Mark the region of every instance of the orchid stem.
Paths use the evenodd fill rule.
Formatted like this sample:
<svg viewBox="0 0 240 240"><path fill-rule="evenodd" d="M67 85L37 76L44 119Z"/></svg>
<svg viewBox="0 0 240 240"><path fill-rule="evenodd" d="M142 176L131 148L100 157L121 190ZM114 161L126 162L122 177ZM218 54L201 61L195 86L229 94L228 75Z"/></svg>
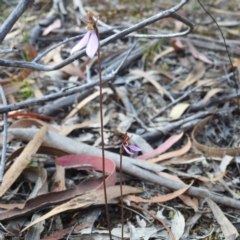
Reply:
<svg viewBox="0 0 240 240"><path fill-rule="evenodd" d="M106 183L105 177L106 179L105 168L105 161L104 144L104 140L103 121L103 111L102 89L102 76L101 65L100 50L100 46L98 30L96 28L96 32L98 39L98 51L97 49L98 57L98 62L99 78L100 96L100 114L101 132L101 136L102 154L102 163L103 181L104 190L105 208L107 221L109 233L110 240L112 240L111 229L110 219L108 207Z"/></svg>
<svg viewBox="0 0 240 240"><path fill-rule="evenodd" d="M124 214L123 199L122 183L123 182L122 173L122 158L123 150L123 146L121 146L120 151L120 167L119 171L120 177L120 195L121 211L121 223L122 227L121 232L122 240L124 239Z"/></svg>

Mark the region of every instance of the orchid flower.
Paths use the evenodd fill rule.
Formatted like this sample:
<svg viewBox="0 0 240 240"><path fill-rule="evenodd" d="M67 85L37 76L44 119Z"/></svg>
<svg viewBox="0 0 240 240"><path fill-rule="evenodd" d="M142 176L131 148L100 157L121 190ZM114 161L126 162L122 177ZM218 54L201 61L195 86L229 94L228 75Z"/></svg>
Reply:
<svg viewBox="0 0 240 240"><path fill-rule="evenodd" d="M141 149L135 146L130 144L130 139L132 138L128 136L126 132L124 135L124 137L122 143L122 145L125 151L130 155L134 154L134 153L130 151L132 150L136 152L141 151Z"/></svg>
<svg viewBox="0 0 240 240"><path fill-rule="evenodd" d="M94 26L96 23L93 19L91 14L91 19L90 17L87 23L87 32L81 40L73 47L71 51L71 55L77 51L85 47L86 45L86 54L92 59L97 51L99 44L98 37L94 28ZM89 12L89 14L88 17L90 14Z"/></svg>

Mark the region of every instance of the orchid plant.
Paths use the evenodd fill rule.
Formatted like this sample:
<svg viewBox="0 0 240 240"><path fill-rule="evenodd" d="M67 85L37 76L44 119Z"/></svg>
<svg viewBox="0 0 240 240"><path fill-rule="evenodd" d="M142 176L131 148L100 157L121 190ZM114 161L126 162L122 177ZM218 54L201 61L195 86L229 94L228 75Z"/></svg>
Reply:
<svg viewBox="0 0 240 240"><path fill-rule="evenodd" d="M88 12L88 20L81 19L87 24L87 32L81 40L72 48L71 53L72 54L86 46L86 54L91 58L93 58L96 52L98 51L98 63L100 71L99 73L99 77L100 81L99 80L100 88L100 105L101 127L102 146L103 166L103 176L105 176L105 172L104 149L103 126L102 100L102 87L101 68L99 44L99 39L98 30L96 24L97 23L93 18L92 14ZM130 144L130 141L131 137L129 137L125 132L122 142L120 150L120 188L121 196L123 196L122 187L122 155L124 150L130 155L131 155L135 154L131 151L133 151L137 152L142 150L141 149L135 146ZM105 205L110 239L112 239L111 234L111 230L110 217L109 217L107 201L106 186L105 180L103 181L104 185ZM121 197L122 228L122 240L124 237L124 216L123 201Z"/></svg>
<svg viewBox="0 0 240 240"><path fill-rule="evenodd" d="M86 30L87 28L87 32L81 40L73 47L71 51L71 55L80 50L86 46L86 54L92 59L97 51L97 50L99 46L99 41L97 33L96 25L96 21L93 19L93 15L90 13L88 13L87 16L88 16L88 20L82 19L87 25Z"/></svg>
<svg viewBox="0 0 240 240"><path fill-rule="evenodd" d="M136 152L141 151L141 149L135 146L130 144L130 139L132 138L128 136L127 133L125 133L122 141L122 146L126 152L130 155L132 155L135 153L131 152L131 150Z"/></svg>
<svg viewBox="0 0 240 240"><path fill-rule="evenodd" d="M122 157L124 150L130 155L131 155L135 154L131 151L139 152L137 151L141 151L141 149L135 146L130 144L130 142L131 136L130 138L126 132L123 137L122 142L120 149L120 189L121 197L122 195L123 197L122 185L123 181L122 176ZM123 203L123 199L122 197L120 198L121 206L121 216L122 230L121 234L123 240L124 238L124 210Z"/></svg>
<svg viewBox="0 0 240 240"><path fill-rule="evenodd" d="M102 78L101 63L100 48L99 41L99 37L97 25L97 20L96 22L93 18L93 14L89 13L87 14L88 18L87 20L83 19L80 19L87 24L87 32L81 40L72 48L71 53L72 54L86 46L86 54L91 58L93 58L96 52L97 52L98 65L99 75L100 99L100 119L101 127L102 159L102 163L103 183L105 205L105 207L106 215L109 234L110 239L112 239L110 217L108 209L107 190L106 182L105 177L106 179L105 168L105 164L104 143L103 122L102 97Z"/></svg>

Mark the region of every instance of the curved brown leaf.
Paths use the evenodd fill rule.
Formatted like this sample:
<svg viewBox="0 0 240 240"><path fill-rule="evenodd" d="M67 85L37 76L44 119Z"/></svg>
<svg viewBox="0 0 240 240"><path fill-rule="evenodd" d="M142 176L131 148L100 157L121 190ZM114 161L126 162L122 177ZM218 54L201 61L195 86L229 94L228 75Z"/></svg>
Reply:
<svg viewBox="0 0 240 240"><path fill-rule="evenodd" d="M191 207L196 211L198 211L198 200L195 198L191 198L190 196L183 194L178 196L185 204ZM178 176L176 176L163 172L162 172L158 174L161 176L172 180L173 180L177 182L184 183Z"/></svg>
<svg viewBox="0 0 240 240"><path fill-rule="evenodd" d="M168 201L180 196L181 195L189 189L192 185L194 181L193 180L190 184L183 188L176 191L175 192L163 195L155 196L150 199L144 199L140 197L131 195L125 196L124 199L125 199L136 202L153 203L159 203Z"/></svg>
<svg viewBox="0 0 240 240"><path fill-rule="evenodd" d="M173 47L176 52L182 51L184 48L185 47L182 43L180 38L178 37L174 37L176 38L172 38L170 41L170 46Z"/></svg>
<svg viewBox="0 0 240 240"><path fill-rule="evenodd" d="M189 38L187 41L187 43L189 47L189 49L194 58L195 58L202 61L203 62L210 64L213 64L213 62L205 56L197 51L197 49L195 48Z"/></svg>
<svg viewBox="0 0 240 240"><path fill-rule="evenodd" d="M192 136L193 142L195 146L198 150L202 151L207 154L211 156L219 157L223 157L225 155L235 156L239 154L240 149L238 148L217 148L209 147L205 145L199 143L196 139L198 133L202 131L204 127L209 121L212 117L213 116L210 116L204 119L196 125L192 133Z"/></svg>
<svg viewBox="0 0 240 240"><path fill-rule="evenodd" d="M219 92L224 91L224 89L220 88L216 88L209 90L205 96L202 101L205 106L206 104L210 98Z"/></svg>

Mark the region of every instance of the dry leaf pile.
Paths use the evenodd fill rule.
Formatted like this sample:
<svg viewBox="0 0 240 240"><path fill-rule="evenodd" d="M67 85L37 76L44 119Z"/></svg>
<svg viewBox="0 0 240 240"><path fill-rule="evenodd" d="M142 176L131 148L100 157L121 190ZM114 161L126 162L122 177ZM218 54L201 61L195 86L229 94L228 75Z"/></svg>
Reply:
<svg viewBox="0 0 240 240"><path fill-rule="evenodd" d="M196 1L186 4L179 14L184 16L195 24L194 32L185 37L177 37L170 39L143 39L136 43L136 38L126 37L101 48L102 75L104 76L120 67L118 75L103 86L104 135L106 155L107 190L113 239L121 239L119 196L119 150L124 132L128 132L132 143L143 150L137 155L123 157L125 217L124 233L125 239L237 239L240 231L240 168L239 127L240 107L239 102L240 56L239 26L240 20L239 4L234 1L220 1L202 1L218 23L224 34L233 65L229 61L223 40L216 26ZM8 135L6 169L0 189L0 236L6 239L101 239L109 239L104 208L99 108L99 90L97 86L83 91L35 106L30 104L27 108L8 112ZM102 21L121 30L157 12L173 6L177 1L122 1L102 1L98 4L94 1L56 1L51 2L38 0L33 7L22 16L7 36L1 48L17 48L13 52L5 54L0 58L31 61L44 51L69 37L84 34L85 28L80 20L84 11L90 11ZM46 72L28 69L0 68L0 81L10 105L56 93L63 92L67 89L93 82L98 79L97 57L90 61L86 56L57 70ZM49 66L60 63L66 58L79 38L55 48L44 56L42 63ZM178 32L184 29L183 24L173 19L165 19L142 30L141 34L150 34ZM0 6L7 13L0 19L0 25L15 6L13 0ZM112 33L99 23L100 37L104 38Z"/></svg>

